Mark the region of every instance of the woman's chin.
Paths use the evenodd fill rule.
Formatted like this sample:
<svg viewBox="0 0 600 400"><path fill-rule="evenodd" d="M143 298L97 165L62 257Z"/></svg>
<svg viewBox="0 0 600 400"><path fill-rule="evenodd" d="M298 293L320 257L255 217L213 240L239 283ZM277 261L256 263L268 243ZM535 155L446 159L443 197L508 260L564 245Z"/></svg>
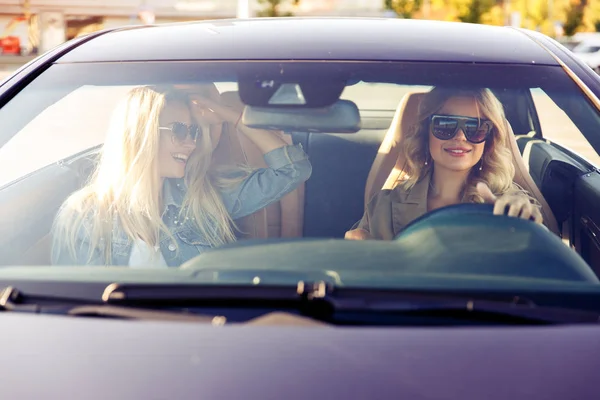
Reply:
<svg viewBox="0 0 600 400"><path fill-rule="evenodd" d="M458 172L465 172L470 170L475 167L475 163L474 163L469 160L450 160L453 162L436 163L437 168L441 167L448 170Z"/></svg>
<svg viewBox="0 0 600 400"><path fill-rule="evenodd" d="M185 175L185 164L183 167L179 168L174 168L171 170L165 173L161 174L162 178L166 178L177 179L183 178Z"/></svg>

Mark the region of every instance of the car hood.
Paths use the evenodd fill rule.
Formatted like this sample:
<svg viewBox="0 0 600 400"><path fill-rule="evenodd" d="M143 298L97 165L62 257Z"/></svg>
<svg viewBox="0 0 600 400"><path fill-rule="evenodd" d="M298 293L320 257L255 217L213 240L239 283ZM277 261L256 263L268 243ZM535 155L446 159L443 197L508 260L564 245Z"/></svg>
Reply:
<svg viewBox="0 0 600 400"><path fill-rule="evenodd" d="M421 272L417 273L389 270L380 271L376 268L348 269L334 270L319 266L297 268L281 266L280 268L260 268L260 263L254 263L258 266L239 265L235 267L197 268L136 269L124 267L76 267L38 266L0 267L0 289L9 286L13 286L27 294L54 295L53 288L67 283L71 287L87 285L88 295L93 295L89 285L98 289L94 300L100 299L105 287L112 283L135 284L231 284L254 285L257 280L262 284L279 285L295 285L300 281L326 281L336 286L377 288L403 290L427 290L450 289L457 290L488 289L514 291L535 289L551 292L577 292L600 293L600 284L593 282L582 282L522 277Z"/></svg>
<svg viewBox="0 0 600 400"><path fill-rule="evenodd" d="M3 338L0 347L5 363L0 379L3 396L7 398L164 399L283 399L304 399L313 394L321 398L481 399L597 399L596 380L600 364L600 328L587 326L472 328L337 328L314 326L214 326L196 323L132 321L5 313L0 316Z"/></svg>

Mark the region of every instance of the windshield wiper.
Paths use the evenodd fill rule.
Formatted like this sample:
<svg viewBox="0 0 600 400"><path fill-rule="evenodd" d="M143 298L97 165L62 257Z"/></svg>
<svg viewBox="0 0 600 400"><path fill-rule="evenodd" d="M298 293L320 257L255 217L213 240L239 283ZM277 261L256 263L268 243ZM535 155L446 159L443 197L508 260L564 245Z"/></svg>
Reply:
<svg viewBox="0 0 600 400"><path fill-rule="evenodd" d="M72 316L86 316L131 319L156 320L165 321L177 321L203 323L209 323L215 325L221 324L222 317L217 316L203 315L178 311L168 311L135 307L122 306L118 306L107 304L95 304L71 306L43 306L30 299L25 299L25 296L20 291L13 287L6 287L0 291L0 310L5 311L35 313L41 313L50 310L62 310L64 314ZM36 299L41 303L51 299L45 298ZM60 302L60 298L53 298L53 303ZM72 299L62 299L68 303L72 303Z"/></svg>
<svg viewBox="0 0 600 400"><path fill-rule="evenodd" d="M150 309L144 309L131 307L104 305L90 305L88 306L79 306L69 309L68 315L75 316L87 316L132 319L187 322L205 323L209 324L218 325L220 320L219 317L181 312L166 311Z"/></svg>
<svg viewBox="0 0 600 400"><path fill-rule="evenodd" d="M381 290L345 288L335 288L331 283L325 282L308 283L301 281L295 286L237 285L131 285L112 284L108 286L103 295L103 301L110 304L121 304L155 306L162 305L204 305L231 307L245 307L260 306L299 310L302 314L335 324L337 318L344 314L353 314L360 320L360 315L373 314L398 317L446 318L516 324L600 323L600 313L566 308L538 306L528 299L513 297L508 300L491 300L484 298L466 295L454 295L425 291Z"/></svg>
<svg viewBox="0 0 600 400"><path fill-rule="evenodd" d="M443 318L454 320L488 321L496 323L519 324L545 324L600 323L600 315L592 312L553 307L528 306L528 305L476 299L467 299L445 302L417 303L408 304L401 302L382 302L378 304L373 304L359 311L364 312L386 313L400 317Z"/></svg>
<svg viewBox="0 0 600 400"><path fill-rule="evenodd" d="M600 313L569 308L540 306L527 299L516 297L510 297L489 299L480 295L447 293L436 291L385 290L336 287L324 281L313 283L301 281L295 286L291 285L268 286L263 285L166 284L111 284L106 287L101 299L95 304L88 301L74 302L72 298L64 301L58 298L28 296L11 287L0 291L0 309L7 311L44 312L49 301L65 313L75 316L92 316L121 318L179 320L214 324L215 315L201 315L187 311L193 308L221 308L223 314L234 308L257 309L294 313L319 321L336 325L455 325L461 323L521 324L534 325L582 323L600 323Z"/></svg>

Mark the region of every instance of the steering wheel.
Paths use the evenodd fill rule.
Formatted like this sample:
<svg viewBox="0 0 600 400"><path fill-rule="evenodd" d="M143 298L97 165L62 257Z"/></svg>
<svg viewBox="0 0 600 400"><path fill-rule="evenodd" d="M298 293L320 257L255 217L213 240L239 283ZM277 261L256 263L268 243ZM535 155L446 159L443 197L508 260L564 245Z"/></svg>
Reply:
<svg viewBox="0 0 600 400"><path fill-rule="evenodd" d="M277 239L260 239L236 242L229 245L204 252L180 267L193 273L195 277L235 282L253 282L257 275L263 283L287 282L291 279L333 279L326 270L345 272L345 280L358 279L353 274L362 270L377 258L375 276L389 270L420 274L441 274L448 277L457 276L489 276L510 277L516 279L544 279L600 283L594 272L580 255L562 243L559 237L540 224L519 218L493 214L493 206L488 204L459 204L438 209L424 215L406 226L393 241L379 241L369 240L354 242L341 239L321 239L307 240L299 238Z"/></svg>
<svg viewBox="0 0 600 400"><path fill-rule="evenodd" d="M562 243L561 239L542 224L520 218L493 214L493 204L468 204L453 205L437 209L424 215L408 224L394 239L393 243L405 249L406 255L405 259L414 259L413 263L421 263L423 270L445 271L449 273L504 275L509 276L541 277L554 279L599 282L593 271L577 253Z"/></svg>
<svg viewBox="0 0 600 400"><path fill-rule="evenodd" d="M450 222L454 224L459 223L464 226L479 225L484 222L489 223L491 218L494 218L493 223L497 223L502 219L506 223L512 223L518 220L525 224L531 223L526 220L514 217L510 217L505 215L493 215L494 204L470 203L462 203L439 208L427 213L409 223L396 235L395 239L399 238L421 229L431 227L435 227L446 224ZM534 222L531 217L530 221Z"/></svg>

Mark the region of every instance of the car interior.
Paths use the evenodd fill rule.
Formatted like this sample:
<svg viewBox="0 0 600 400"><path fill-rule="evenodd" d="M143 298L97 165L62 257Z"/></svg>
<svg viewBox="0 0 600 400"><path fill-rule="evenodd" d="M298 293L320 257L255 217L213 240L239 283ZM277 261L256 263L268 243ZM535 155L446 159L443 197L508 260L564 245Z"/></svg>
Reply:
<svg viewBox="0 0 600 400"><path fill-rule="evenodd" d="M309 156L313 167L312 176L307 182L281 200L237 222L243 238L341 238L362 217L365 203L380 189L390 187L402 172L403 162L397 146L405 128L411 124L423 92L417 91L405 94L394 113L372 115L361 113L361 130L355 133L332 133L292 132L283 136L288 143L301 144ZM520 92L494 92L505 108L508 124L514 135L511 145L516 173L515 181L533 195L541 205L546 226L575 249L600 277L600 208L600 178L592 166L574 154L544 138L530 92L526 90ZM58 208L67 197L85 183L94 168L99 146L36 171L4 187L0 192L1 246L3 252L2 265L50 265L50 229ZM214 155L215 163L246 163L255 167L264 167L264 162L258 149L232 126L226 125ZM221 101L233 107L244 107L236 91L221 92Z"/></svg>

